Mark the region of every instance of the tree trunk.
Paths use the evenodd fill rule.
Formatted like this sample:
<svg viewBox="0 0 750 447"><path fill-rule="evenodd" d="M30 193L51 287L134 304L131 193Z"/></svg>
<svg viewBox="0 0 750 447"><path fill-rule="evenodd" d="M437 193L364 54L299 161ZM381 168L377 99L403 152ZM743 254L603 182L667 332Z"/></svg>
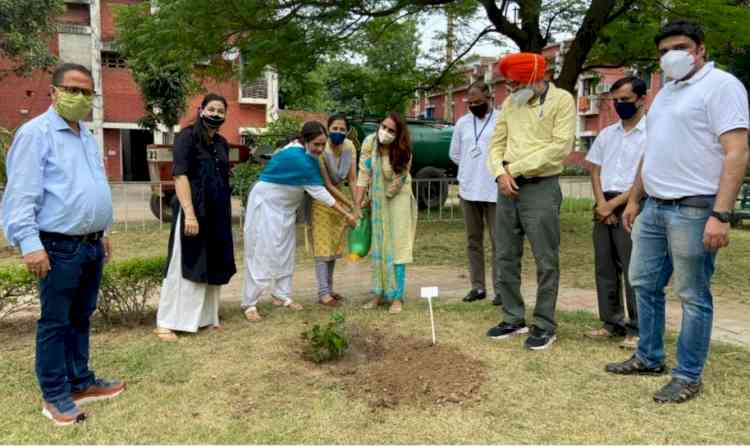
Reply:
<svg viewBox="0 0 750 447"><path fill-rule="evenodd" d="M558 87L566 90L575 95L577 79L586 61L587 56L596 42L599 34L607 23L610 16L616 5L616 0L592 0L591 4L584 18L583 22L564 57L564 61L557 82Z"/></svg>

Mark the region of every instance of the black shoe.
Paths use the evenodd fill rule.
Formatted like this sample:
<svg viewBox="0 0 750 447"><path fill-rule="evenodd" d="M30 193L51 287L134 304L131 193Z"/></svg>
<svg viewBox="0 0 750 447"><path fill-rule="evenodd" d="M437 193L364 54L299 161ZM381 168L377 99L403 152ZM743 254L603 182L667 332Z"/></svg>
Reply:
<svg viewBox="0 0 750 447"><path fill-rule="evenodd" d="M497 306L502 306L503 304L502 299L500 295L495 295L495 296L492 302L492 305Z"/></svg>
<svg viewBox="0 0 750 447"><path fill-rule="evenodd" d="M535 350L543 350L549 348L553 344L556 339L556 334L552 331L546 331L534 325L531 326L530 334L527 338L524 345L526 349Z"/></svg>
<svg viewBox="0 0 750 447"><path fill-rule="evenodd" d="M627 360L623 362L607 364L605 368L606 372L623 375L662 375L666 373L666 369L663 364L653 368L648 368L634 355Z"/></svg>
<svg viewBox="0 0 750 447"><path fill-rule="evenodd" d="M486 291L482 289L473 289L463 298L463 302L471 302L484 299L486 298Z"/></svg>
<svg viewBox="0 0 750 447"><path fill-rule="evenodd" d="M695 383L691 383L683 379L673 377L670 382L654 394L654 401L658 403L682 403L695 397L702 391L702 382Z"/></svg>
<svg viewBox="0 0 750 447"><path fill-rule="evenodd" d="M519 324L514 324L502 322L498 325L488 330L487 336L494 339L502 339L522 334L528 333L528 329L524 321Z"/></svg>

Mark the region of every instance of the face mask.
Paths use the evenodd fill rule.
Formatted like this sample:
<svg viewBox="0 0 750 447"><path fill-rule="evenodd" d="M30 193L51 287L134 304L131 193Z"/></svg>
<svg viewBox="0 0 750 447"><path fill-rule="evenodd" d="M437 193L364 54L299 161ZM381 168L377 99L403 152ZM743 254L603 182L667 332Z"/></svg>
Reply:
<svg viewBox="0 0 750 447"><path fill-rule="evenodd" d="M693 70L695 63L693 56L688 51L682 50L670 50L661 57L660 62L661 69L662 69L666 76L674 80L682 80Z"/></svg>
<svg viewBox="0 0 750 447"><path fill-rule="evenodd" d="M638 112L638 107L635 102L615 102L615 109L619 117L623 120L627 120L633 117Z"/></svg>
<svg viewBox="0 0 750 447"><path fill-rule="evenodd" d="M480 119L484 117L487 112L489 107L487 103L483 103L483 104L472 106L469 107L469 109L473 115Z"/></svg>
<svg viewBox="0 0 750 447"><path fill-rule="evenodd" d="M72 94L58 89L54 108L61 117L70 122L77 122L85 119L92 110L93 96L86 96L82 94Z"/></svg>
<svg viewBox="0 0 750 447"><path fill-rule="evenodd" d="M378 138L380 143L384 145L386 145L390 144L395 140L395 136L391 134L387 131L381 128L378 132Z"/></svg>
<svg viewBox="0 0 750 447"><path fill-rule="evenodd" d="M329 136L331 141L334 145L341 145L344 141L346 137L345 133L339 132L331 132Z"/></svg>
<svg viewBox="0 0 750 447"><path fill-rule="evenodd" d="M202 119L206 127L213 129L217 129L225 122L225 118L218 115L202 115Z"/></svg>
<svg viewBox="0 0 750 447"><path fill-rule="evenodd" d="M524 87L512 93L511 96L513 103L518 106L526 104L533 98L535 94L534 90L530 87Z"/></svg>

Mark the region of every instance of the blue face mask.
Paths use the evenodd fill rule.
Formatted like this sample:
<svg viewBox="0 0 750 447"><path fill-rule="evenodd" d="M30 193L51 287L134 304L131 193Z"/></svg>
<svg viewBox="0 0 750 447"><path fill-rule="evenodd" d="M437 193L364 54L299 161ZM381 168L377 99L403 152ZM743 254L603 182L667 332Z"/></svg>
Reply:
<svg viewBox="0 0 750 447"><path fill-rule="evenodd" d="M337 146L341 144L345 141L346 136L344 133L340 132L331 132L329 136L332 143Z"/></svg>

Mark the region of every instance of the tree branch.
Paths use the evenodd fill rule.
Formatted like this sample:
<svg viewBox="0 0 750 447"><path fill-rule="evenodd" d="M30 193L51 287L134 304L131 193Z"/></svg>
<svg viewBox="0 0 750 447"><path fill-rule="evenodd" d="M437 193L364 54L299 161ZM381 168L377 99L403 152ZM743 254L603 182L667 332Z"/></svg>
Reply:
<svg viewBox="0 0 750 447"><path fill-rule="evenodd" d="M625 0L620 8L616 11L611 14L606 18L605 23L607 24L611 23L617 19L622 15L631 9L636 2L636 0Z"/></svg>

